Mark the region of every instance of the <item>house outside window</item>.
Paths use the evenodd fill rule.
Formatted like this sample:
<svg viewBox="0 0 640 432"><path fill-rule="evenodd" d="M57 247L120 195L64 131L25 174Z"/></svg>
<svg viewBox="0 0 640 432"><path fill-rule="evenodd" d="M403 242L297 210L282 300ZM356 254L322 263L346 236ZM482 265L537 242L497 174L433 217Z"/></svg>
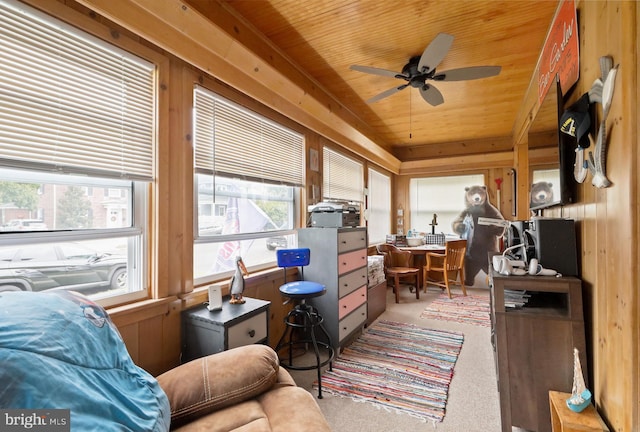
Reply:
<svg viewBox="0 0 640 432"><path fill-rule="evenodd" d="M148 296L147 222L149 185L153 179L153 155L155 143L156 65L16 1L0 0L0 64L0 137L0 266L0 291L17 290L42 291L54 289L72 289L83 293L107 306ZM103 195L97 191L115 191Z"/></svg>
<svg viewBox="0 0 640 432"><path fill-rule="evenodd" d="M194 283L199 284L230 277L235 268L235 258L240 255L250 271L271 267L275 264L275 248L295 247L300 193L304 180L304 136L234 103L198 85L194 90L195 192L196 213L194 253Z"/></svg>
<svg viewBox="0 0 640 432"><path fill-rule="evenodd" d="M435 233L453 234L452 223L465 207L465 187L476 185L484 185L484 175L467 175L421 178L414 178L410 180L410 212L411 227L406 228L422 232L431 233L433 229L430 225L433 219L433 215L436 214L438 224L435 228Z"/></svg>

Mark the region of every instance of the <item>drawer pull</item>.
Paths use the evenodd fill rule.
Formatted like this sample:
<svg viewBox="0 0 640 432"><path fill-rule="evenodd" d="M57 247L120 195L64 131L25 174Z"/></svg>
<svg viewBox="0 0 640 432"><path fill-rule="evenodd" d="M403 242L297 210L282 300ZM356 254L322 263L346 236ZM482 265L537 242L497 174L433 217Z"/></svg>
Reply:
<svg viewBox="0 0 640 432"><path fill-rule="evenodd" d="M255 336L256 332L256 331L252 329L251 331L250 329L248 333L249 337L253 338Z"/></svg>
<svg viewBox="0 0 640 432"><path fill-rule="evenodd" d="M345 309L348 307L345 305L343 305L343 308Z"/></svg>

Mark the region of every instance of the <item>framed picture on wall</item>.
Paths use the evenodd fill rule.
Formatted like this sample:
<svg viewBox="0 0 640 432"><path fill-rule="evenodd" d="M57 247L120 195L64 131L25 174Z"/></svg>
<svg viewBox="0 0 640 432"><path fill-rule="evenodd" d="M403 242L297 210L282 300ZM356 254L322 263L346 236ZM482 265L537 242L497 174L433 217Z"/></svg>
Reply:
<svg viewBox="0 0 640 432"><path fill-rule="evenodd" d="M315 149L310 149L309 152L309 157L310 169L313 171L318 172L319 170L319 158L318 151Z"/></svg>

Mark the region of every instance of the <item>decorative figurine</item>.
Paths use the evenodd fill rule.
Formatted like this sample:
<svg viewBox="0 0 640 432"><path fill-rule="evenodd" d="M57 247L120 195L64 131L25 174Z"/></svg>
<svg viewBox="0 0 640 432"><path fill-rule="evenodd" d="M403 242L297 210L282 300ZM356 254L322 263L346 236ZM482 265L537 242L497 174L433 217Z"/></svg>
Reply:
<svg viewBox="0 0 640 432"><path fill-rule="evenodd" d="M431 233L433 235L435 235L435 227L438 225L437 220L437 214L433 214L433 218L431 223L429 224L431 227L432 228Z"/></svg>
<svg viewBox="0 0 640 432"><path fill-rule="evenodd" d="M578 413L584 410L591 402L592 394L586 387L579 357L579 351L574 347L574 376L571 396L566 401L567 406L573 411Z"/></svg>
<svg viewBox="0 0 640 432"><path fill-rule="evenodd" d="M236 260L236 270L230 281L230 288L231 298L229 302L231 304L245 304L242 294L244 290L244 276L248 276L249 273L241 257L237 255Z"/></svg>

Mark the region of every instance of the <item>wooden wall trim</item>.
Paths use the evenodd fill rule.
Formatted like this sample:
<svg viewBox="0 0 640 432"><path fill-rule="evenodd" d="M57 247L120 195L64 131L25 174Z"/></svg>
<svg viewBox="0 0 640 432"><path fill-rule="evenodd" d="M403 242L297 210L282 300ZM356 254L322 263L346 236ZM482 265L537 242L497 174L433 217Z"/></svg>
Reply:
<svg viewBox="0 0 640 432"><path fill-rule="evenodd" d="M511 151L513 144L511 137L496 137L494 138L452 142L411 146L394 147L393 152L401 161L411 161L456 156L467 156L473 154L486 154L498 152Z"/></svg>
<svg viewBox="0 0 640 432"><path fill-rule="evenodd" d="M407 175L416 176L422 174L444 173L468 171L483 169L506 167L511 167L514 161L512 151L483 154L474 154L463 156L437 158L415 161L409 161L401 163L399 175Z"/></svg>
<svg viewBox="0 0 640 432"><path fill-rule="evenodd" d="M161 299L148 300L126 305L107 309L107 311L112 320L118 327L133 324L155 316L169 314L170 310L170 304L178 299L175 295Z"/></svg>

